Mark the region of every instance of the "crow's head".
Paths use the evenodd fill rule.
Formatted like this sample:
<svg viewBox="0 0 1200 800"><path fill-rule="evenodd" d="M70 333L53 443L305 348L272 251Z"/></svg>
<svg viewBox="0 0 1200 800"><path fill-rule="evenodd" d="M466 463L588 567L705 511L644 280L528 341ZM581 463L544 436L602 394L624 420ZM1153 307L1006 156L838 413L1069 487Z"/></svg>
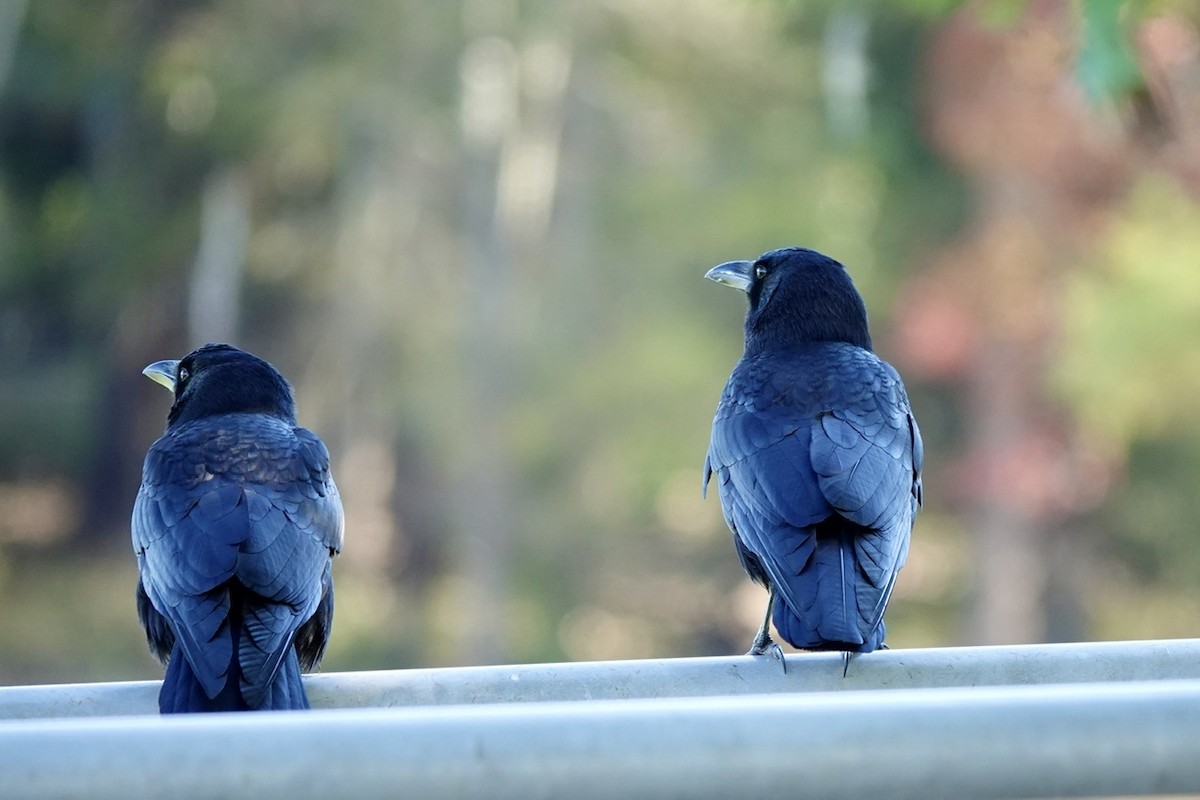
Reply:
<svg viewBox="0 0 1200 800"><path fill-rule="evenodd" d="M291 387L283 376L269 363L251 354L226 344L207 344L178 361L172 360L159 361L146 367L143 373L172 392L175 398L168 416L168 429L177 424L216 415L232 413L259 413L277 417L287 422L295 424L295 406Z"/></svg>
<svg viewBox="0 0 1200 800"><path fill-rule="evenodd" d="M842 264L818 252L800 247L790 247L769 251L753 261L730 261L712 268L706 274L707 278L746 292L749 302L745 330L747 353L769 348L782 348L817 342L844 342L870 350L872 346L868 330L865 305Z"/></svg>

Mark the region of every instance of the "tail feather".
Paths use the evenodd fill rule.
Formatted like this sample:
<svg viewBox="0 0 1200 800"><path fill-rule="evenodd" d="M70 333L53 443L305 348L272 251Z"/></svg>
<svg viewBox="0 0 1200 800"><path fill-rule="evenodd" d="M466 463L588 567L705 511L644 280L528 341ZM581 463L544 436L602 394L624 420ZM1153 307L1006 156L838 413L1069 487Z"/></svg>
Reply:
<svg viewBox="0 0 1200 800"><path fill-rule="evenodd" d="M273 679L258 705L250 706L244 696L243 677L235 656L232 660L227 679L215 696L209 698L180 645L177 641L171 654L159 696L159 711L164 714L202 712L264 710L288 710L309 709L310 705L303 685L297 653L293 647L289 647Z"/></svg>
<svg viewBox="0 0 1200 800"><path fill-rule="evenodd" d="M289 647L263 699L262 704L256 710L294 710L309 709L310 705L303 685L297 653L293 647Z"/></svg>
<svg viewBox="0 0 1200 800"><path fill-rule="evenodd" d="M180 644L176 642L170 657L159 696L159 705L161 714L221 711L240 711L249 710L238 690L238 681L236 677L236 662L230 670L231 677L214 697L209 697L197 677Z"/></svg>
<svg viewBox="0 0 1200 800"><path fill-rule="evenodd" d="M773 616L775 626L784 640L801 649L869 652L878 648L883 641L882 606L887 599L875 597L880 592L863 578L856 546L857 527L837 518L817 527L811 534L814 548L811 558L790 581L789 593L798 600L800 607L793 610L788 603L776 603ZM860 609L867 602L870 614Z"/></svg>

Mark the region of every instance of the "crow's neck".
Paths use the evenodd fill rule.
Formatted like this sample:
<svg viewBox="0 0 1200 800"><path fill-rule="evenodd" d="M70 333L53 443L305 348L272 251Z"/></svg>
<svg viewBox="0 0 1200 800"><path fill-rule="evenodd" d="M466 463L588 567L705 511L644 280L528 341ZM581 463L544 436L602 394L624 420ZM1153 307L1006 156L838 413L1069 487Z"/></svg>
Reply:
<svg viewBox="0 0 1200 800"><path fill-rule="evenodd" d="M824 343L845 343L870 351L874 350L865 320L852 322L817 318L813 316L794 315L780 319L768 320L758 320L748 318L745 328L745 356L753 356L765 351L795 349Z"/></svg>

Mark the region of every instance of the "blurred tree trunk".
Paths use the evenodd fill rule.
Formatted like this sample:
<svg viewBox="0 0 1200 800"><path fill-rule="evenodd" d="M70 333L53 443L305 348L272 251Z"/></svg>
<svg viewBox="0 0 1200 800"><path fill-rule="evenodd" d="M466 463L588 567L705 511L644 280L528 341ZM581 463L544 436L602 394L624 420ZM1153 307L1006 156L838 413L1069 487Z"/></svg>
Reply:
<svg viewBox="0 0 1200 800"><path fill-rule="evenodd" d="M5 0L0 6L0 93L2 93L15 56L17 40L23 23L28 0Z"/></svg>
<svg viewBox="0 0 1200 800"><path fill-rule="evenodd" d="M518 80L516 56L509 40L482 34L467 43L460 66L465 164L463 246L468 297L460 350L464 399L462 410L470 444L462 456L453 506L458 546L458 565L462 580L460 651L464 663L502 662L508 646L509 563L514 532L511 499L514 493L512 459L503 429L512 406L512 372L515 368L513 315L519 289L508 241L500 225L497 190L503 146L516 123Z"/></svg>
<svg viewBox="0 0 1200 800"><path fill-rule="evenodd" d="M239 168L231 167L218 170L208 176L203 185L200 208L200 237L189 286L188 305L188 347L195 347L211 342L236 342L239 334L240 302L246 252L250 231L250 205L248 185Z"/></svg>
<svg viewBox="0 0 1200 800"><path fill-rule="evenodd" d="M1031 418L1036 416L1040 402L1037 375L1027 368L1032 354L1008 341L994 337L983 343L967 378L967 449L980 477L970 489L972 507L968 522L975 541L975 586L969 609L968 640L977 643L1017 643L1042 641L1048 624L1043 615L1043 600L1047 590L1046 543L1049 533L1039 512L1015 489L1022 481L1007 471L1023 469L1017 460L1022 456L1011 457L1015 444L1027 440ZM1036 474L1041 464L1028 464L1029 472Z"/></svg>
<svg viewBox="0 0 1200 800"><path fill-rule="evenodd" d="M545 261L548 225L558 178L561 128L570 55L560 38L548 35L519 47L504 34L513 24L516 8L505 4L485 11L476 3L474 16L467 14L468 40L460 62L462 135L466 157L463 237L468 299L461 349L464 430L469 430L470 450L463 454L455 512L463 592L461 646L464 663L493 663L504 660L510 651L511 559L523 512L513 503L518 489L509 425L521 391L522 355L545 283L538 266Z"/></svg>
<svg viewBox="0 0 1200 800"><path fill-rule="evenodd" d="M822 67L821 75L827 123L832 135L842 141L857 142L868 131L870 120L868 93L870 86L870 64L867 50L870 36L870 15L866 7L855 5L832 8L823 30L821 51Z"/></svg>

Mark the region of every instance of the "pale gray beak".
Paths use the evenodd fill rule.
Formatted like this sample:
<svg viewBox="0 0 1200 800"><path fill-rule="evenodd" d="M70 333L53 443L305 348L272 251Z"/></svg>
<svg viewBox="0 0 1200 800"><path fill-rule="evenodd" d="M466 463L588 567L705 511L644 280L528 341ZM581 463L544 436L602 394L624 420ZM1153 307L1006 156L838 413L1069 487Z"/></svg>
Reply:
<svg viewBox="0 0 1200 800"><path fill-rule="evenodd" d="M151 364L142 370L144 375L174 393L177 376L179 360L163 360Z"/></svg>
<svg viewBox="0 0 1200 800"><path fill-rule="evenodd" d="M718 283L738 289L743 292L748 292L753 282L754 272L754 261L739 260L722 263L708 270L705 277Z"/></svg>

